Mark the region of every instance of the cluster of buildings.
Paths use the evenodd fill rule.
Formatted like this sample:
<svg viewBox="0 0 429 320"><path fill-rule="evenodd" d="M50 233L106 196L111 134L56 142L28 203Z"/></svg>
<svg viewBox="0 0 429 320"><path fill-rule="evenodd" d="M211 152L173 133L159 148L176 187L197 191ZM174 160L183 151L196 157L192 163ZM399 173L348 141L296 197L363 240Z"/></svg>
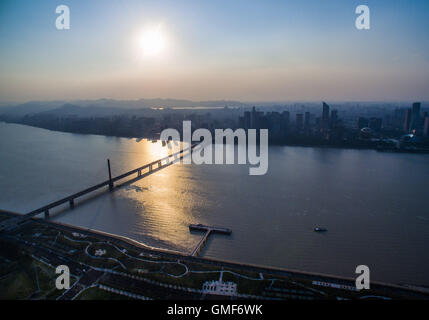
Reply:
<svg viewBox="0 0 429 320"><path fill-rule="evenodd" d="M412 108L405 110L405 116L403 126L403 132L408 133L419 135L421 134L425 137L429 137L429 116L427 111L421 112L421 103L413 103Z"/></svg>
<svg viewBox="0 0 429 320"><path fill-rule="evenodd" d="M412 108L401 108L395 109L393 113L389 111L382 116L360 116L352 122L349 118L345 121L339 117L339 113L337 109L332 109L327 103L323 102L321 113L317 115L308 111L295 112L295 119L288 110L264 112L259 111L254 107L249 111L245 111L243 115L239 117L238 127L248 129L269 129L270 139L286 142L307 142L320 143L331 142L335 143L342 142L353 143L353 141L365 139L375 139L398 138L404 135L411 134L416 137L423 138L429 138L429 119L427 111L421 113L421 103L413 103ZM347 111L342 111L345 116Z"/></svg>
<svg viewBox="0 0 429 320"><path fill-rule="evenodd" d="M368 131L368 128L375 132L380 132L382 128L390 131L394 130L398 133L405 134L410 134L421 137L429 138L429 116L427 111L421 112L421 103L416 102L412 104L412 108L399 108L395 109L392 115L387 115L385 118L384 124L381 118L371 118L359 117L358 124L359 129Z"/></svg>
<svg viewBox="0 0 429 320"><path fill-rule="evenodd" d="M246 129L269 129L270 135L272 137L279 138L284 137L288 134L298 134L313 135L318 134L329 138L329 133L338 128L341 127L341 122L338 116L338 110L335 109L330 112L330 107L327 103L323 102L323 109L321 117L318 117L308 111L295 114L295 122L292 121L290 112L286 110L281 112L275 111L265 112L257 111L254 106L251 111L245 111L243 116L239 117L239 127Z"/></svg>
<svg viewBox="0 0 429 320"><path fill-rule="evenodd" d="M378 140L399 139L405 135L412 136L412 140L429 146L429 108L422 110L420 102L413 103L411 108L404 108L398 103L386 103L345 102L335 104L334 108L324 102L322 104L310 102L305 104L297 103L264 105L260 109L243 106L216 108L165 108L157 109L147 108L131 110L98 108L84 108L65 105L49 112L21 115L0 114L0 120L8 122L25 124L57 131L125 137L133 137L157 139L161 131L170 127L181 132L184 120L191 120L193 129L206 128L213 134L216 129L268 129L270 142L275 144L304 145L314 146L321 145L329 145L351 147L374 147Z"/></svg>
<svg viewBox="0 0 429 320"><path fill-rule="evenodd" d="M327 103L323 102L321 117L308 111L298 112L294 114L295 120L289 110L280 111L270 111L265 113L257 110L254 106L251 111L245 111L243 116L239 117L238 127L246 129L269 129L269 135L271 140L281 142L291 142L303 139L309 142L311 140L338 141L343 139L344 127L338 115L338 110L334 109L332 110Z"/></svg>

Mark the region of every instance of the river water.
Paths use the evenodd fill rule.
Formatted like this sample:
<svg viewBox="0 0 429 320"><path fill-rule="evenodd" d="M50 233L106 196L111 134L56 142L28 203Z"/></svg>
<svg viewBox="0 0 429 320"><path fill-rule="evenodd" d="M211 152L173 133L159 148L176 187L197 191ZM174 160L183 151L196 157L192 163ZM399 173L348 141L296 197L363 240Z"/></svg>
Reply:
<svg viewBox="0 0 429 320"><path fill-rule="evenodd" d="M247 165L173 165L145 178L123 186L112 192L103 192L77 202L77 207L71 211L65 206L54 212L52 219L66 223L126 236L152 246L188 252L196 245L201 235L189 232L188 224L197 223L226 227L234 230L231 236L212 236L202 254L207 257L353 277L356 265L369 265L372 279L387 282L429 285L429 155L380 153L372 150L356 150L273 146L269 148L269 170L265 176L250 176ZM0 123L0 209L25 213L107 179L107 157L111 161L114 176L166 155L168 151L158 142L121 138L63 133L13 124ZM315 226L328 227L328 232L322 234L313 232Z"/></svg>

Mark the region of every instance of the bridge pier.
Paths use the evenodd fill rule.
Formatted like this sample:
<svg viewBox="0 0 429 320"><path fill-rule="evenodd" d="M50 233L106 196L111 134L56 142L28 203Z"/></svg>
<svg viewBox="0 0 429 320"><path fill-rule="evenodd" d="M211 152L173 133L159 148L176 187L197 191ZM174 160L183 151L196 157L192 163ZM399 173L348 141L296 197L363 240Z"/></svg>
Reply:
<svg viewBox="0 0 429 320"><path fill-rule="evenodd" d="M142 175L142 170L138 170L138 177L141 177Z"/></svg>
<svg viewBox="0 0 429 320"><path fill-rule="evenodd" d="M73 209L74 209L75 205L74 203L74 199L71 199L69 202L70 208Z"/></svg>
<svg viewBox="0 0 429 320"><path fill-rule="evenodd" d="M158 167L159 169L162 165L162 162L160 161L158 161Z"/></svg>
<svg viewBox="0 0 429 320"><path fill-rule="evenodd" d="M45 219L49 219L50 217L50 215L49 210L45 210L44 214L45 218Z"/></svg>
<svg viewBox="0 0 429 320"><path fill-rule="evenodd" d="M108 166L109 182L109 189L111 192L114 188L114 185L112 179L111 172L110 161L111 160L107 159Z"/></svg>
<svg viewBox="0 0 429 320"><path fill-rule="evenodd" d="M150 164L149 167L149 172L153 171L152 170L152 164Z"/></svg>

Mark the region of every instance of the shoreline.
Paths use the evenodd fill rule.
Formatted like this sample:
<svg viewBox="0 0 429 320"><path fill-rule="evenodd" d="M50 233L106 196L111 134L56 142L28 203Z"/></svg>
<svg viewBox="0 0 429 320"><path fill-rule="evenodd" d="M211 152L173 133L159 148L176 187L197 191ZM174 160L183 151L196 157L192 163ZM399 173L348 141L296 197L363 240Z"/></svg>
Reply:
<svg viewBox="0 0 429 320"><path fill-rule="evenodd" d="M94 229L90 229L58 222L48 221L42 218L31 218L31 220L59 229L70 232L75 232L98 238L123 246L143 251L150 254L191 262L200 263L230 268L240 269L244 271L248 271L293 278L302 280L323 281L350 286L355 286L355 279L331 274L304 271L300 270L276 267L219 259L199 257L192 256L182 252L149 246L136 240L127 237L109 233ZM429 288L421 285L387 283L379 281L371 281L371 289L393 292L400 294L408 294L429 295ZM21 216L21 214L0 209L0 214L4 214L13 217Z"/></svg>
<svg viewBox="0 0 429 320"><path fill-rule="evenodd" d="M269 141L269 146L282 147L291 147L314 148L326 149L347 150L370 150L380 152L393 153L420 154L428 154L429 150L422 152L417 152L413 150L404 150L400 149L396 150L392 149L381 149L376 146L343 145L333 144L314 144L292 143L283 143L275 141ZM135 139L140 141L144 139L149 142L154 140L159 141L159 136L155 137L148 137L126 136L109 135L92 133L84 133L69 131L61 131L33 125L17 122L13 122L2 120L0 120L0 123L19 125L25 126L27 127L40 129L58 133L63 133L76 135L89 136L105 137L112 138Z"/></svg>

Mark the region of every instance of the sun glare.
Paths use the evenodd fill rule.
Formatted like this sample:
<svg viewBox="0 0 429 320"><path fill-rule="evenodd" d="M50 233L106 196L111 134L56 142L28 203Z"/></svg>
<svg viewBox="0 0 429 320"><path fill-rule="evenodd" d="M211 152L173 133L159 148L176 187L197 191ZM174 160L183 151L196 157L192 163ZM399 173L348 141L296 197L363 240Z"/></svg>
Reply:
<svg viewBox="0 0 429 320"><path fill-rule="evenodd" d="M156 56L160 55L164 52L166 45L166 40L165 35L162 31L160 26L153 28L149 28L143 31L140 37L139 41L140 47L144 55L151 56Z"/></svg>

